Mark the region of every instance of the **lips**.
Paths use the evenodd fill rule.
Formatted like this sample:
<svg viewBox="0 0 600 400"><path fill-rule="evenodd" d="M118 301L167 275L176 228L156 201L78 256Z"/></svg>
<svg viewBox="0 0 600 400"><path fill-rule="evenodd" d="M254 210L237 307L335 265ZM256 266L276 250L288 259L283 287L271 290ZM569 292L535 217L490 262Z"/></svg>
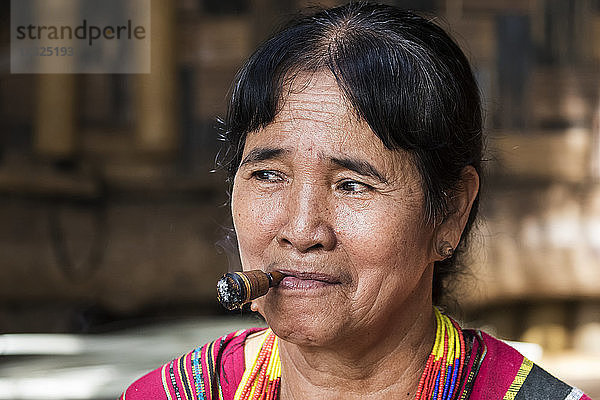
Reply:
<svg viewBox="0 0 600 400"><path fill-rule="evenodd" d="M335 285L341 284L341 278L332 275L321 273L302 272L287 270L278 270L286 275L279 285L278 288L285 290L304 290L306 291L329 287Z"/></svg>

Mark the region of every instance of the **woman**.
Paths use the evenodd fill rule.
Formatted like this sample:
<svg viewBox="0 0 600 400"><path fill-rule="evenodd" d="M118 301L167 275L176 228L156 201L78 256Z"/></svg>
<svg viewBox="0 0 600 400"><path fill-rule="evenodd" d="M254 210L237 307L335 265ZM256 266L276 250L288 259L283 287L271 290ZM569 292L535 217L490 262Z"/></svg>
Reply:
<svg viewBox="0 0 600 400"><path fill-rule="evenodd" d="M440 303L457 262L457 250L462 250L477 211L482 151L482 122L478 90L467 59L443 30L423 18L387 6L355 3L296 20L258 49L236 76L226 124L230 145L230 171L233 179L232 212L243 269L282 272L287 276L265 296L252 302L251 309L263 315L270 329L236 332L188 353L140 379L125 392L122 398L187 399L331 399L467 399L588 399L582 392L557 380L506 345L481 332L464 330L433 306Z"/></svg>

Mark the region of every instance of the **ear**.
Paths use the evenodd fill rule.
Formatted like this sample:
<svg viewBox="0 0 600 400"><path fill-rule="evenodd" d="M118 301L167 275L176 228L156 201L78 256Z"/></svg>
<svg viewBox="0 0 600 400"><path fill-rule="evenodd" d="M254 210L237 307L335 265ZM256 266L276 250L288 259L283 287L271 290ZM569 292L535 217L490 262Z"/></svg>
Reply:
<svg viewBox="0 0 600 400"><path fill-rule="evenodd" d="M454 250L458 245L463 231L468 220L473 203L479 191L479 176L474 167L469 165L463 168L458 188L454 192L450 193L448 199L449 213L436 229L433 246L435 261L444 260L443 256L439 254L438 249L441 242L448 242Z"/></svg>

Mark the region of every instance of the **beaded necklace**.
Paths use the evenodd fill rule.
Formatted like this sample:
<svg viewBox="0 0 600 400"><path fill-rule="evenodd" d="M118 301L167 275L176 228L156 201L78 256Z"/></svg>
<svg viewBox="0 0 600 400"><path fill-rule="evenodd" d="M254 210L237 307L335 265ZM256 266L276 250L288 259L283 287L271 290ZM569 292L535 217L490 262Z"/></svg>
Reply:
<svg viewBox="0 0 600 400"><path fill-rule="evenodd" d="M251 368L247 368L238 387L234 396L234 400L273 400L278 399L281 376L281 364L279 356L278 343L278 339L269 328L266 334L257 357L254 361Z"/></svg>
<svg viewBox="0 0 600 400"><path fill-rule="evenodd" d="M466 348L464 338L462 331L455 321L440 313L438 309L434 307L434 311L436 318L436 336L432 352L429 356L423 373L419 382L415 400L448 400L453 399L459 387L464 366Z"/></svg>
<svg viewBox="0 0 600 400"><path fill-rule="evenodd" d="M429 356L423 373L420 379L414 400L453 400L461 384L461 379L465 364L465 343L462 331L455 321L440 313L438 309L434 307L437 328L433 350ZM234 400L274 400L278 398L281 379L281 365L278 347L278 338L268 329L261 345L260 350L251 367L246 369L235 394Z"/></svg>

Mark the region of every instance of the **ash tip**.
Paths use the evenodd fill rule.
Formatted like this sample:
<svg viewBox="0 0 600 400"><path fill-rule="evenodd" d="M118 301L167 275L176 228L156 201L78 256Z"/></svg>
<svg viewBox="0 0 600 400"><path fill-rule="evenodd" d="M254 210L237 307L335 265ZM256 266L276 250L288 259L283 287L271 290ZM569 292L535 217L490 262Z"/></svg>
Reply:
<svg viewBox="0 0 600 400"><path fill-rule="evenodd" d="M238 283L228 274L227 274L217 281L217 299L226 309L230 310L234 310L239 308L243 305L244 301L242 289Z"/></svg>

